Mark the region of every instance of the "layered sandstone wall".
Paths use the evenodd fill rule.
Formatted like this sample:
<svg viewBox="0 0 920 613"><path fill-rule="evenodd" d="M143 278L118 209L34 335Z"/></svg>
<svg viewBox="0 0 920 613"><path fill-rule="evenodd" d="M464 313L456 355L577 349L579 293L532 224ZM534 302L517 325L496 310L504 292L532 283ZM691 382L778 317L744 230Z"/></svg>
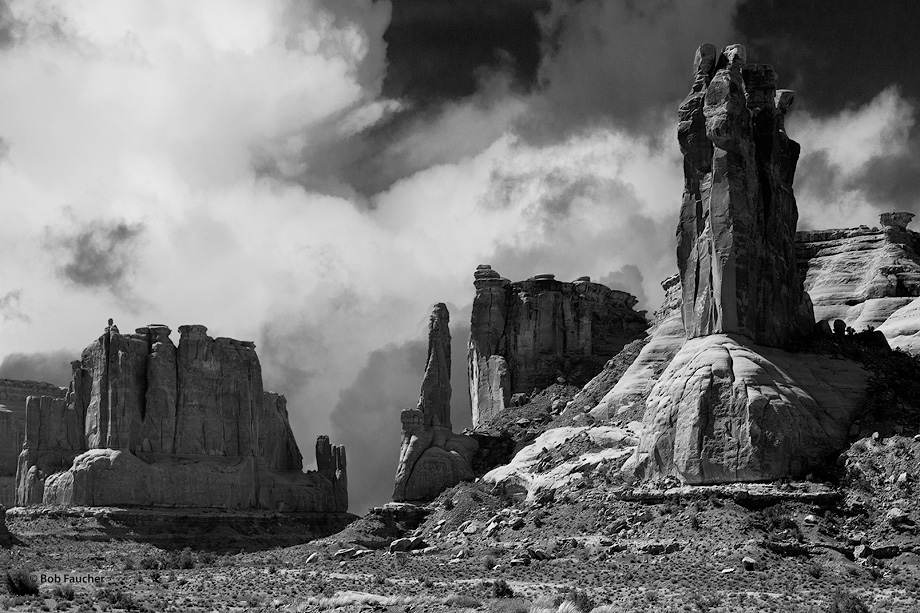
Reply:
<svg viewBox="0 0 920 613"><path fill-rule="evenodd" d="M178 348L171 342L167 326L153 325L137 329L134 334L121 334L111 321L104 334L84 350L80 360L73 362L73 381L64 398L31 396L27 401L25 439L17 473L17 500L19 504L55 504L189 506L232 508L271 508L288 511L346 511L347 503L344 450L335 451L331 459L322 456L327 470L303 474L301 455L290 428L285 397L263 390L260 365L253 343L226 338L210 338L204 325L181 326Z"/></svg>
<svg viewBox="0 0 920 613"><path fill-rule="evenodd" d="M584 277L570 283L555 280L554 275L538 275L527 280L513 283L486 265L481 265L474 274L476 293L473 304L468 358L469 382L474 426L486 422L510 404L511 395L546 388L561 375L574 383L584 383L601 370L606 362L629 342L643 335L648 324L643 313L632 310L637 301L632 295L595 283Z"/></svg>
<svg viewBox="0 0 920 613"><path fill-rule="evenodd" d="M819 321L839 319L856 331L873 328L883 332L892 347L920 354L920 234L909 229L908 225L913 217L910 212L882 213L879 228L861 227L831 230L798 232L796 238L799 273L814 305L815 318Z"/></svg>

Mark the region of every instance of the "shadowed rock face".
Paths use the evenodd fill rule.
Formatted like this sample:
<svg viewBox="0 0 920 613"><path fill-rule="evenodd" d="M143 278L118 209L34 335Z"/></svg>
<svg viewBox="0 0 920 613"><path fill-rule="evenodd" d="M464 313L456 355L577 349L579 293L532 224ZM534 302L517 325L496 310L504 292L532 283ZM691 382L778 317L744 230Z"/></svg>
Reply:
<svg viewBox="0 0 920 613"><path fill-rule="evenodd" d="M552 274L538 275L527 280L513 283L502 277L488 265L480 265L473 276L476 293L473 304L468 358L470 392L474 426L488 421L510 404L511 396L516 393L529 393L553 384L560 375L577 384L583 384L600 371L606 362L629 342L643 335L647 324L643 313L632 310L637 300L628 293L614 290L583 277L571 283L557 281Z"/></svg>
<svg viewBox="0 0 920 613"><path fill-rule="evenodd" d="M793 100L794 92L776 89L776 75L771 66L746 63L744 47L731 44L721 52L708 43L697 50L694 66L695 78L691 92L680 106L678 138L684 158L685 185L679 223L677 256L683 291L683 323L689 339L717 333L738 333L761 345L784 346L795 337L810 332L813 322L811 306L796 273L795 233L798 216L792 185L800 147L785 134L784 117Z"/></svg>
<svg viewBox="0 0 920 613"><path fill-rule="evenodd" d="M434 306L430 319L428 356L417 409L404 409L401 414L403 433L393 497L396 502L431 500L444 490L464 480L470 480L474 477L472 459L479 445L473 438L453 433L450 424L450 351L449 314L445 305L440 303Z"/></svg>
<svg viewBox="0 0 920 613"><path fill-rule="evenodd" d="M154 324L137 330L135 334L121 334L111 322L103 335L83 351L81 360L73 362L73 380L65 398L32 396L27 400L25 440L17 472L17 504L184 506L228 508L266 508L284 511L339 512L347 509L344 449L329 448L328 438L322 448L324 470L303 474L301 455L289 425L285 396L263 391L260 364L252 342L209 337L204 325L181 326L179 347L172 344L168 327Z"/></svg>

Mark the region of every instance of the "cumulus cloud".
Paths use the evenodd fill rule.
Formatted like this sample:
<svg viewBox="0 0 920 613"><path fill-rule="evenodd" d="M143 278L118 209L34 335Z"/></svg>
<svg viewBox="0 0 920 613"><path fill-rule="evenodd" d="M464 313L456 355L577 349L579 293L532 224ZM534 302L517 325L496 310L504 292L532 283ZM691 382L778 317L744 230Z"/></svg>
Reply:
<svg viewBox="0 0 920 613"><path fill-rule="evenodd" d="M864 105L829 115L817 116L807 112L792 112L787 121L787 132L802 145L802 153L796 174L795 187L800 213L800 227L818 228L876 224L879 212L890 210L904 210L918 212L918 150L916 131L916 107L895 87L888 87Z"/></svg>

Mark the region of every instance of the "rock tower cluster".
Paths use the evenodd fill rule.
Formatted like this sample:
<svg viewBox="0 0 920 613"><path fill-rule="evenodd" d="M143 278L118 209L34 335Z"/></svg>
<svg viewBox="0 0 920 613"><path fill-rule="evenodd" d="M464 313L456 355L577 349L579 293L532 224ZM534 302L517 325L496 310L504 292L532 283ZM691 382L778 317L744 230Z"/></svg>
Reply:
<svg viewBox="0 0 920 613"><path fill-rule="evenodd" d="M644 313L632 310L637 302L635 297L582 277L570 283L558 281L552 274L542 274L523 281L511 282L487 265L480 265L474 275L475 290L469 344L469 384L474 426L488 421L510 404L511 395L545 388L561 376L569 383L583 384L603 368L606 361L630 341L644 334L647 324Z"/></svg>
<svg viewBox="0 0 920 613"><path fill-rule="evenodd" d="M318 472L302 473L302 457L291 430L284 396L263 390L260 364L253 343L226 338L210 338L204 325L181 326L178 348L171 342L166 325L152 325L137 329L135 334L121 334L111 320L103 335L84 350L80 360L72 362L73 380L64 397L30 396L26 404L25 442L17 464L17 504L106 505L208 507L313 512L343 512L348 508L344 448L331 446L323 436L317 444Z"/></svg>

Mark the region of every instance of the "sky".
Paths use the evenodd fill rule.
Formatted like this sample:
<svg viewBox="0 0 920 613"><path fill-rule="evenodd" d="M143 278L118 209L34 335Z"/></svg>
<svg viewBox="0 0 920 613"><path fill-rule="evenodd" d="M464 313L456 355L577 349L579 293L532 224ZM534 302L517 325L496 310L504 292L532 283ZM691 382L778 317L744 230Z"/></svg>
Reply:
<svg viewBox="0 0 920 613"><path fill-rule="evenodd" d="M659 283L676 270L675 233L682 187L681 157L676 142L676 108L691 86L693 54L699 43L746 44L749 61L774 64L782 86L798 92L786 131L803 146L795 183L802 229L875 225L880 211L920 211L920 81L912 77L920 61L910 25L920 22L920 3L770 0L258 0L0 0L0 376L68 384L70 360L101 334L109 316L125 331L150 323L207 325L211 335L256 341L266 387L286 395L294 432L310 467L315 436L326 433L347 447L352 513L390 500L400 437L399 411L416 405L425 361L427 320L433 303L445 302L451 314L455 430L471 423L465 368L474 267L485 262L513 281L549 272L566 281L585 275L636 295L642 309L655 310L663 296Z"/></svg>

